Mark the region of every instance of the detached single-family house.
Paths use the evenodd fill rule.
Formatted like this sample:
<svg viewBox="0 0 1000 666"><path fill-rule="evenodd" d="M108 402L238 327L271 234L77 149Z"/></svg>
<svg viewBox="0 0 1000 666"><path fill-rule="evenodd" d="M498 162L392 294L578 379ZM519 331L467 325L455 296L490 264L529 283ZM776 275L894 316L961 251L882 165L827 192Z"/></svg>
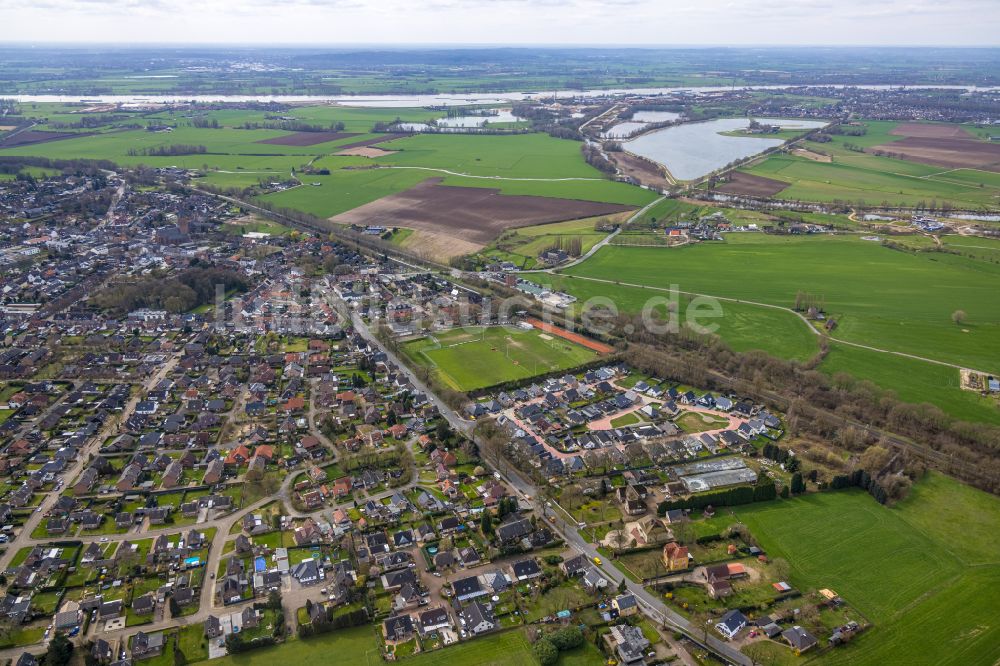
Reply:
<svg viewBox="0 0 1000 666"><path fill-rule="evenodd" d="M746 627L749 621L743 613L735 609L727 612L715 626L716 630L728 640L732 640L742 629Z"/></svg>

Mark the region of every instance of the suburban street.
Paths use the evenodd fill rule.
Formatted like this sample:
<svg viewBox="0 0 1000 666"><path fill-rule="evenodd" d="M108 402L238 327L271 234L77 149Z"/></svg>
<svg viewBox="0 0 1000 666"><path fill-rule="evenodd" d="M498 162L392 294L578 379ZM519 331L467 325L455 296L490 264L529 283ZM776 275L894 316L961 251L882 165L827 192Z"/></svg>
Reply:
<svg viewBox="0 0 1000 666"><path fill-rule="evenodd" d="M752 660L725 642L709 634L706 641L704 631L670 608L640 584L633 582L603 557L592 544L588 543L579 535L576 525L567 521L556 512L546 510L545 501L539 495L538 489L517 472L509 469L499 472L505 481L520 494L521 501L531 505L540 513L555 516L555 522L550 522L550 527L560 534L565 542L594 562L596 558L601 558L600 571L617 586L624 578L627 589L639 599L644 613L658 622L674 628L729 662L746 666L752 666ZM406 364L389 350L384 350L389 359L402 370L417 389L425 392L453 428L474 439L474 423L464 419L446 404L434 395ZM356 332L372 344L381 347L371 330L356 313L350 313Z"/></svg>

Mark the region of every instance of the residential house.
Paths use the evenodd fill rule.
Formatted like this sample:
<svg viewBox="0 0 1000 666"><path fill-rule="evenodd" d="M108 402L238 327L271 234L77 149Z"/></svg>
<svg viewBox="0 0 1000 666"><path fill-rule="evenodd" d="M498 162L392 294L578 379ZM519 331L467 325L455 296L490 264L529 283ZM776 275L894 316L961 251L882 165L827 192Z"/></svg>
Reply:
<svg viewBox="0 0 1000 666"><path fill-rule="evenodd" d="M664 565L668 571L675 571L687 569L689 566L689 552L687 547L681 545L676 542L668 542L663 548L662 557Z"/></svg>
<svg viewBox="0 0 1000 666"><path fill-rule="evenodd" d="M718 632L729 640L732 640L742 629L746 627L749 621L743 613L738 610L734 609L727 612L715 626Z"/></svg>
<svg viewBox="0 0 1000 666"><path fill-rule="evenodd" d="M132 656L136 659L141 659L159 656L162 652L163 646L163 632L157 632L149 634L140 631L132 638Z"/></svg>
<svg viewBox="0 0 1000 666"><path fill-rule="evenodd" d="M796 625L786 630L781 633L782 639L786 641L796 652L800 653L805 652L815 646L818 642L815 636L800 626Z"/></svg>
<svg viewBox="0 0 1000 666"><path fill-rule="evenodd" d="M627 617L638 613L638 603L636 597L631 594L624 594L618 596L613 599L611 605L618 613L619 617Z"/></svg>
<svg viewBox="0 0 1000 666"><path fill-rule="evenodd" d="M395 644L405 642L411 639L414 634L414 627L412 617L408 614L389 617L383 623L383 632L387 643Z"/></svg>
<svg viewBox="0 0 1000 666"><path fill-rule="evenodd" d="M472 635L477 635L497 629L499 625L490 607L477 601L475 601L461 609L459 614L464 628Z"/></svg>

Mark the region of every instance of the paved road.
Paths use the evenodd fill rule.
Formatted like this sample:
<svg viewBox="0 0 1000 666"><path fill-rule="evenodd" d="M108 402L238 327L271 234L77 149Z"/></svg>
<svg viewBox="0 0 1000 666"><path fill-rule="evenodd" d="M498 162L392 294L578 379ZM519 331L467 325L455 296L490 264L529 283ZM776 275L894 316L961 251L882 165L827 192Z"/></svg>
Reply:
<svg viewBox="0 0 1000 666"><path fill-rule="evenodd" d="M307 513L297 511L290 503L290 490L295 474L288 474L275 495L266 497L229 515L188 527L168 527L142 532L142 538L194 529L203 530L215 527L217 532L210 546L198 611L183 618L162 618L141 627L134 626L106 633L93 625L89 635L99 634L106 640L124 639L138 630L153 631L201 623L211 614L229 613L240 609L251 601L219 608L215 604L215 581L212 576L218 569L226 542L236 537L229 531L245 515L277 499L285 505L285 512L294 517L316 516L339 506L346 508L354 505L353 500ZM640 585L625 579L627 588L638 597L645 613L657 621L672 626L699 643L701 632L685 619L667 607ZM473 438L474 423L464 419L441 400L392 351L383 349L388 357L410 380L418 391L424 392L454 429ZM593 560L599 556L595 548L579 536L575 525L564 520L557 514L552 514L555 519L548 524L570 545ZM537 488L517 472L507 469L500 473L506 481L528 503L545 515L546 508ZM35 513L4 555L1 568L5 568L14 554L22 547L47 541L31 539L30 535L43 513ZM303 604L317 588L300 588L288 582L284 594L285 618L292 618L297 607ZM333 294L331 300L341 313L351 319L357 333L375 347L383 348L365 323ZM721 641L709 636L707 647L731 663L750 666L750 660ZM414 466L410 483L369 496L376 501L400 491L404 492L417 485L418 471ZM173 368L181 357L178 353L144 384L147 390L153 386ZM78 538L85 543L105 539L114 542L137 538L135 533ZM602 563L600 567L605 576L616 584L625 577L609 563ZM0 649L0 659L16 659L26 648ZM80 460L64 478L71 479L80 472L87 457L86 453L81 453ZM104 441L115 424L109 423L87 451ZM132 413L140 397L137 393L130 401L123 413L123 419ZM51 492L43 502L43 510L54 502L59 493ZM37 653L42 645L27 646ZM75 639L82 644L86 637L82 635Z"/></svg>
<svg viewBox="0 0 1000 666"><path fill-rule="evenodd" d="M594 255L598 251L609 243L627 226L640 217L651 208L666 198L665 196L661 196L648 204L633 214L622 224L600 241L593 246L587 253L568 263L556 267L543 269L534 269L518 271L520 273L535 273L540 272L553 273L567 269L582 263Z"/></svg>
<svg viewBox="0 0 1000 666"><path fill-rule="evenodd" d="M67 484L76 479L86 466L91 455L98 453L103 442L109 437L115 434L119 425L127 421L146 392L150 390L174 368L180 359L180 352L173 355L162 365L160 369L145 381L141 391L134 392L119 417L110 417L98 433L80 450L74 463L65 469L61 477ZM0 558L0 571L6 570L17 551L34 542L30 535L59 498L60 493L53 490L47 493L35 511L26 520L16 538L7 545L7 549Z"/></svg>
<svg viewBox="0 0 1000 666"><path fill-rule="evenodd" d="M685 618L669 608L663 602L640 585L629 580L616 567L602 560L601 569L604 575L616 585L624 578L627 588L639 599L645 613L660 622L673 627L689 636L693 641L703 644L703 632ZM414 386L428 395L454 429L472 438L474 424L462 418L453 410L434 395L415 375L411 369L389 350L385 350L387 355L410 379ZM548 524L562 535L565 541L578 551L586 554L591 561L600 556L595 547L587 542L578 534L576 525L569 523L550 511L556 520ZM520 474L508 468L500 473L508 484L544 515L546 508L537 488ZM728 644L709 635L706 647L729 662L743 666L752 666L751 660ZM380 346L374 335L360 318L352 312L352 320L359 335L374 345Z"/></svg>

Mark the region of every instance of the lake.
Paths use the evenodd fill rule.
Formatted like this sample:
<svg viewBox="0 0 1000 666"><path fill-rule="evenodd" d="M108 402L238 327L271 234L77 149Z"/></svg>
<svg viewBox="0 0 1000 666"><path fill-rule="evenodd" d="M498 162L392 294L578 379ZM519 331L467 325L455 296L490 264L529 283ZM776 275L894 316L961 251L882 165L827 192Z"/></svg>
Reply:
<svg viewBox="0 0 1000 666"><path fill-rule="evenodd" d="M783 139L762 137L740 137L726 136L719 133L745 129L749 126L749 118L735 118L683 124L650 132L625 143L627 151L664 165L677 180L691 180L699 178L734 161L749 157L784 143ZM759 122L789 129L809 129L825 126L825 122L821 121L769 119L759 118Z"/></svg>
<svg viewBox="0 0 1000 666"><path fill-rule="evenodd" d="M661 111L638 111L633 114L632 120L619 123L606 130L602 135L605 138L615 139L618 138L625 138L643 129L650 123L656 123L676 120L680 118L681 114L673 112Z"/></svg>
<svg viewBox="0 0 1000 666"><path fill-rule="evenodd" d="M679 113L667 111L635 111L631 120L644 123L656 123L676 120L680 118L681 114Z"/></svg>
<svg viewBox="0 0 1000 666"><path fill-rule="evenodd" d="M646 127L647 123L643 122L638 122L629 121L615 124L601 135L606 138L624 138L629 136L633 133Z"/></svg>
<svg viewBox="0 0 1000 666"><path fill-rule="evenodd" d="M466 115L441 118L436 121L437 125L442 127L469 128L481 127L486 123L508 123L521 121L522 119L512 114L510 110L506 109L501 109L498 113L490 115Z"/></svg>

